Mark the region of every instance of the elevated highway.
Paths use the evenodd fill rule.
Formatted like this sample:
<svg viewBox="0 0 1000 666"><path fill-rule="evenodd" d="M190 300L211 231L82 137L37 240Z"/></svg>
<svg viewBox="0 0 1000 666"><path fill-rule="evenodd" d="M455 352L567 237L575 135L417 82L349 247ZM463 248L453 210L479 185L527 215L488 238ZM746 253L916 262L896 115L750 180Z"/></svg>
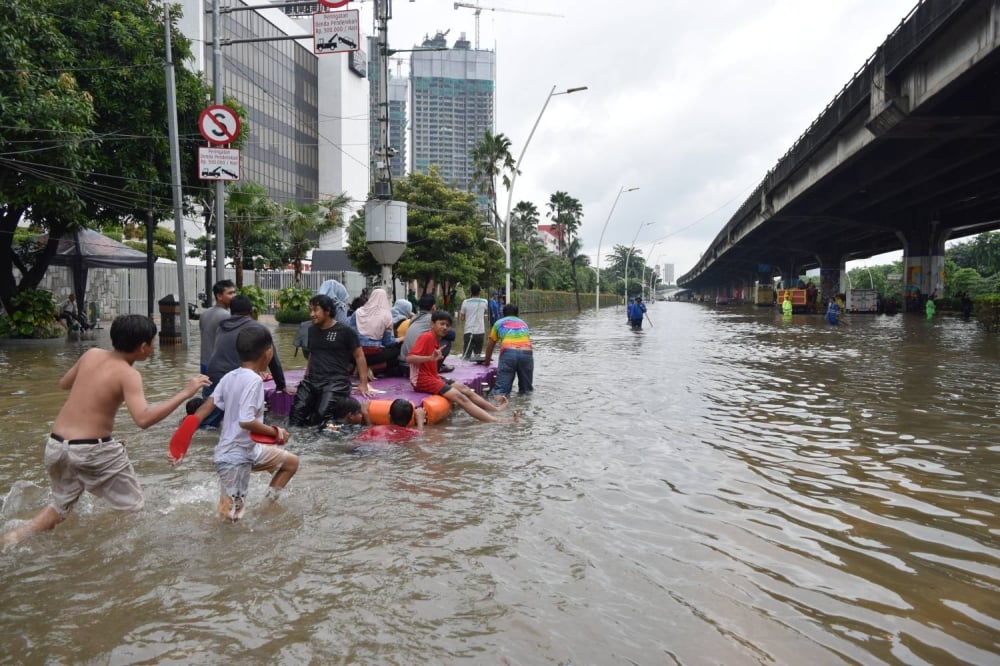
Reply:
<svg viewBox="0 0 1000 666"><path fill-rule="evenodd" d="M679 286L711 294L731 296L773 276L797 277L803 270L820 267L823 296L841 291L845 261L901 249L904 253L906 292L914 298L943 289L944 241L1000 227L1000 0L925 0L916 6L772 169L714 239L693 269L678 279Z"/></svg>

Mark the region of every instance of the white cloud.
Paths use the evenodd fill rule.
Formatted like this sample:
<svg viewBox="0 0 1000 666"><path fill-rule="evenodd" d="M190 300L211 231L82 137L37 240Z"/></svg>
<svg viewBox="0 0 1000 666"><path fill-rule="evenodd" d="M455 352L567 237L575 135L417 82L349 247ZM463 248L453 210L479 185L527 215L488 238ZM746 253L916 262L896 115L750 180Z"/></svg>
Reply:
<svg viewBox="0 0 1000 666"><path fill-rule="evenodd" d="M628 245L643 221L655 222L640 233L638 244L646 255L659 238L653 257L674 264L677 276L689 270L745 197L916 4L916 0L706 0L634 0L617 4L592 0L483 0L482 5L512 10L563 14L563 18L483 10L480 17L481 47L497 49L497 129L513 141L512 153L517 158L551 88L588 85L589 91L552 98L527 151L515 186L514 201L531 200L543 211L549 194L561 189L582 201L584 252L594 255L600 233L620 186L642 188L620 198L601 247L603 255L615 244ZM474 12L467 8L454 9L453 0L395 0L388 33L391 48L409 48L437 30L450 29L449 43L463 32L474 40ZM363 26L371 26L371 4L361 4Z"/></svg>

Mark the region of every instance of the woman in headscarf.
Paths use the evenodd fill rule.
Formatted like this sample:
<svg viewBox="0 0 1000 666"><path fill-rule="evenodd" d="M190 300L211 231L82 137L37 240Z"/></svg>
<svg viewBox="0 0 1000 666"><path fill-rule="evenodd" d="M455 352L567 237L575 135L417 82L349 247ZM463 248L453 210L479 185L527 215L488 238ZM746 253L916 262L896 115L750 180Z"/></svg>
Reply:
<svg viewBox="0 0 1000 666"><path fill-rule="evenodd" d="M381 364L386 364L386 368L397 366L400 347L392 331L393 319L386 292L382 289L375 289L369 296L367 302L353 313L350 318L351 324L357 331L369 368L374 369Z"/></svg>
<svg viewBox="0 0 1000 666"><path fill-rule="evenodd" d="M405 332L413 312L413 307L409 300L405 299L400 299L395 302L391 312L393 323L393 329L395 337L399 341L405 337ZM404 325L406 321L405 327L401 330L400 327Z"/></svg>
<svg viewBox="0 0 1000 666"><path fill-rule="evenodd" d="M338 281L331 279L323 282L320 287L318 293L330 297L334 302L335 307L334 312L334 319L346 325L348 324L348 305L349 295L346 288Z"/></svg>

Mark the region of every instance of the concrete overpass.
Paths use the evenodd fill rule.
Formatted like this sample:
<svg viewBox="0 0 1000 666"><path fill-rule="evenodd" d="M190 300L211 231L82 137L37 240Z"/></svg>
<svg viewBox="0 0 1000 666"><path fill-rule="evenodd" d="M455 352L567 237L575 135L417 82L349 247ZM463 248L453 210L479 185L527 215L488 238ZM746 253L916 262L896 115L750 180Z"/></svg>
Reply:
<svg viewBox="0 0 1000 666"><path fill-rule="evenodd" d="M906 293L914 298L943 289L944 241L1000 227L1000 0L924 0L918 4L766 176L712 242L693 269L678 279L678 286L714 295L732 296L776 275L796 277L804 270L820 267L823 296L842 291L845 261L903 249Z"/></svg>

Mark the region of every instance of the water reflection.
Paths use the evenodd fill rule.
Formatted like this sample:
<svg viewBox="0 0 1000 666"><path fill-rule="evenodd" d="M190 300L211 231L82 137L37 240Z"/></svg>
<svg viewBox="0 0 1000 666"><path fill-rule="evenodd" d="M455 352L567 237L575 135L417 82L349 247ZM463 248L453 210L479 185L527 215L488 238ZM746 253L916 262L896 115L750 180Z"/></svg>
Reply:
<svg viewBox="0 0 1000 666"><path fill-rule="evenodd" d="M527 316L536 346L536 393L514 399L526 417L516 426L485 426L460 413L412 446L361 450L306 432L292 441L303 463L278 507L257 505L267 479L253 478L247 522L227 527L214 518L213 436L198 435L190 461L176 470L165 462L166 441L176 421L142 432L120 421L148 499L146 512L120 516L89 496L58 530L2 556L3 626L10 661L242 663L702 663L997 663L1000 628L1000 524L995 480L1000 440L994 372L1000 350L972 324L951 318L849 317L843 327L831 328L819 316L783 319L770 309L654 304L643 332L629 331L621 309L572 316ZM47 482L41 464L42 439L63 398L55 382L80 351L72 346L58 350L0 350L0 367L10 379L4 390L6 449L0 463L3 525L26 518L45 502ZM197 352L163 349L142 367L150 400L169 396L197 367ZM291 345L294 328L277 328L280 355L287 368L301 364Z"/></svg>

